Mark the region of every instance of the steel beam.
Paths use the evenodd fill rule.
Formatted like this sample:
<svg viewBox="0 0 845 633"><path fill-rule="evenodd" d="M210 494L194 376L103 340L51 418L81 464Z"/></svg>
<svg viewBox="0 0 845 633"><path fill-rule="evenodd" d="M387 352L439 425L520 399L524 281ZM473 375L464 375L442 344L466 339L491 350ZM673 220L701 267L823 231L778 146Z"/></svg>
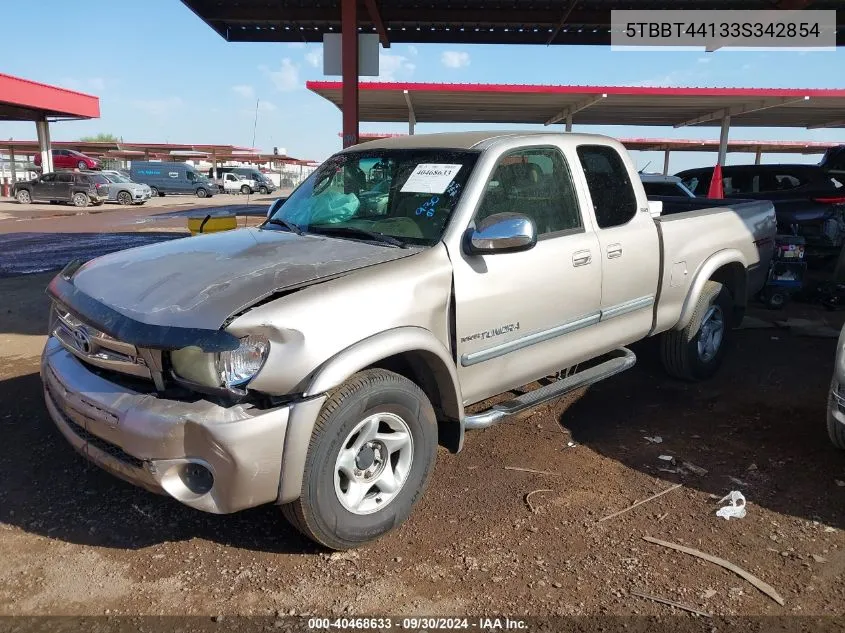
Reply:
<svg viewBox="0 0 845 633"><path fill-rule="evenodd" d="M49 124L47 120L36 121L36 128L39 146L39 151L41 155L41 164L42 174L48 173L53 171L53 166L49 128Z"/></svg>
<svg viewBox="0 0 845 633"><path fill-rule="evenodd" d="M720 140L717 161L719 165L725 165L730 127L730 116L724 116L721 123Z"/></svg>
<svg viewBox="0 0 845 633"><path fill-rule="evenodd" d="M358 144L359 140L359 101L358 70L358 40L357 17L357 0L342 0L341 10L342 26L341 34L343 97L343 148Z"/></svg>
<svg viewBox="0 0 845 633"><path fill-rule="evenodd" d="M409 135L414 135L415 126L416 122L416 118L412 100L410 94L408 90L404 90L404 96L408 109Z"/></svg>
<svg viewBox="0 0 845 633"><path fill-rule="evenodd" d="M845 119L836 120L823 123L806 126L806 129L819 129L839 127L845 127Z"/></svg>
<svg viewBox="0 0 845 633"><path fill-rule="evenodd" d="M375 0L365 0L365 4L371 20L375 28L379 35L381 43L384 48L390 48L390 42L387 31L383 21L378 7Z"/></svg>
<svg viewBox="0 0 845 633"><path fill-rule="evenodd" d="M664 156L663 175L669 175L669 170L670 158L671 150L667 149L664 152Z"/></svg>
<svg viewBox="0 0 845 633"><path fill-rule="evenodd" d="M607 97L607 93L593 96L578 103L572 105L562 110L544 123L544 125L550 125L566 119L581 111L590 107L600 102Z"/></svg>
<svg viewBox="0 0 845 633"><path fill-rule="evenodd" d="M803 102L809 100L810 96L805 96L798 98L787 98L767 99L722 109L682 122L673 125L676 128L695 125L728 117L741 115L799 102Z"/></svg>
<svg viewBox="0 0 845 633"><path fill-rule="evenodd" d="M579 0L570 0L569 5L564 10L559 21L557 26L547 40L547 46L551 44L554 41L569 18L578 1Z"/></svg>

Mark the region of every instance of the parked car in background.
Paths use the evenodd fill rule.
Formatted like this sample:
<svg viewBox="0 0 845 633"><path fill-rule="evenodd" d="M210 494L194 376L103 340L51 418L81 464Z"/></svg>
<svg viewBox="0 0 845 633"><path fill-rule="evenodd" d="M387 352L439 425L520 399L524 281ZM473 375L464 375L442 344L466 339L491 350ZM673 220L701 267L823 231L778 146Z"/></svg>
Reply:
<svg viewBox="0 0 845 633"><path fill-rule="evenodd" d="M485 428L633 367L637 357L626 345L656 335L668 374L689 381L706 380L718 370L750 296L761 288L770 257L776 217L770 201L744 201L736 206L719 199L704 212L678 213L666 201L649 202L629 154L618 140L588 134L472 132L391 138L353 146L327 159L288 199L273 202L263 225L140 247L69 264L48 286L53 302L41 367L46 408L62 434L85 458L134 484L169 496L197 510L223 514L274 502L304 535L334 550L371 542L404 522L430 482L440 443L457 453L467 430ZM384 204L361 206L362 196L376 188L390 192ZM500 395L492 409L470 412L466 408ZM515 396L515 389L543 380L544 386ZM368 177L376 163L385 166L378 178ZM531 438L525 438L524 453L531 454ZM487 494L484 479L472 481Z"/></svg>
<svg viewBox="0 0 845 633"><path fill-rule="evenodd" d="M213 183L204 175L200 173L192 166L185 163L148 161L132 161L129 172L132 182L145 184L150 187L152 196L163 196L167 194L193 194L200 198L211 197L218 189L217 185Z"/></svg>
<svg viewBox="0 0 845 633"><path fill-rule="evenodd" d="M69 171L49 172L29 181L17 182L14 187L13 194L19 203L26 204L38 201L44 201L54 203L70 203L78 207L85 207L91 204L97 206L103 204L108 196L109 181L103 175Z"/></svg>
<svg viewBox="0 0 845 633"><path fill-rule="evenodd" d="M80 169L95 170L100 168L100 163L95 159L74 150L64 149L52 149L53 166L54 170L65 169ZM41 154L37 153L34 159L34 165L41 167Z"/></svg>
<svg viewBox="0 0 845 633"><path fill-rule="evenodd" d="M266 175L260 172L258 169L249 167L217 167L217 177L216 181L222 185L221 180L224 174L231 173L240 175L255 182L254 190L249 193L257 191L262 194L266 194L274 192L277 188L271 179ZM214 179L214 168L208 170L207 175L209 179Z"/></svg>
<svg viewBox="0 0 845 633"><path fill-rule="evenodd" d="M826 263L837 259L845 244L845 176L837 176L821 165L733 165L723 167L723 189L726 198L768 200L774 203L777 215L779 234L803 236L806 240L806 256L810 262ZM681 171L676 174L696 196L707 196L714 167L705 167Z"/></svg>
<svg viewBox="0 0 845 633"><path fill-rule="evenodd" d="M151 198L152 194L151 189L148 185L140 183L136 183L116 170L104 170L96 174L107 179L109 184L107 201L116 202L122 205L142 204Z"/></svg>
<svg viewBox="0 0 845 633"><path fill-rule="evenodd" d="M845 449L845 326L843 326L837 343L833 374L828 396L827 417L827 428L830 440L836 448Z"/></svg>
<svg viewBox="0 0 845 633"><path fill-rule="evenodd" d="M672 197L677 196L693 198L696 195L686 187L680 177L653 173L644 173L640 172L640 178L647 196L652 197Z"/></svg>

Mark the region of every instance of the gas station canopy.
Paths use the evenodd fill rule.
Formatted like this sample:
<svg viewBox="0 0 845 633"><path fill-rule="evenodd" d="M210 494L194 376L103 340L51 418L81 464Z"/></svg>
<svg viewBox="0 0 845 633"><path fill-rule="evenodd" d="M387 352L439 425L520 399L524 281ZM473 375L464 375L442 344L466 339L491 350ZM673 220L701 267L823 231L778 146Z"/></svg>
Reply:
<svg viewBox="0 0 845 633"><path fill-rule="evenodd" d="M528 124L546 124L564 123L569 119L576 124L650 126L720 126L724 117L730 117L731 126L823 128L845 128L845 89L671 88L663 87L411 83L363 82L359 84L360 120L372 122L405 122ZM312 91L342 108L343 104L342 81L309 81L306 85Z"/></svg>
<svg viewBox="0 0 845 633"><path fill-rule="evenodd" d="M378 33L384 47L394 43L533 44L587 44L610 45L611 9L646 10L704 10L837 9L837 45L845 45L845 13L840 0L743 0L739 2L720 0L627 0L620 2L608 0L441 0L362 0L358 31ZM195 14L229 42L322 42L324 33L341 33L341 0L324 0L318 3L299 0L182 0Z"/></svg>
<svg viewBox="0 0 845 633"><path fill-rule="evenodd" d="M0 73L0 120L13 121L39 121L65 119L85 119L98 118L100 114L98 97Z"/></svg>

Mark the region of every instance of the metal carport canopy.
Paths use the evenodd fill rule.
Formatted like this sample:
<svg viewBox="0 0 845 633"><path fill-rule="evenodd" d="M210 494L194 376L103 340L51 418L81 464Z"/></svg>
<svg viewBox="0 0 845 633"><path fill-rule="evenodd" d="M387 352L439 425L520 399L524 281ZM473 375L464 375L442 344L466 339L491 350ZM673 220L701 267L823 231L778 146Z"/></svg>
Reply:
<svg viewBox="0 0 845 633"><path fill-rule="evenodd" d="M0 120L29 121L44 121L50 119L88 119L100 117L99 99L94 96L13 76L0 73Z"/></svg>
<svg viewBox="0 0 845 633"><path fill-rule="evenodd" d="M372 122L401 122L527 124L544 124L565 123L568 117L574 124L648 126L720 126L724 117L730 117L730 126L824 128L845 128L845 89L820 89L664 87L413 83L361 82L360 87L360 120ZM307 88L342 108L342 81L308 81Z"/></svg>

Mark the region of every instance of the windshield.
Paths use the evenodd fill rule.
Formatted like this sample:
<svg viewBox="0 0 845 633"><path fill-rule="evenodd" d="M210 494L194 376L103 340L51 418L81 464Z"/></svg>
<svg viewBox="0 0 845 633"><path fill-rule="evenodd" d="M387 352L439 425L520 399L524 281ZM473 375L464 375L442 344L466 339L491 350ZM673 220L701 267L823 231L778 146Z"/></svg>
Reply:
<svg viewBox="0 0 845 633"><path fill-rule="evenodd" d="M432 149L428 150L413 149L409 150L378 150L337 154L325 162L299 186L269 220L283 220L308 232L342 229L356 229L398 238L410 244L431 245L440 240L478 156L478 152L468 151Z"/></svg>
<svg viewBox="0 0 845 633"><path fill-rule="evenodd" d="M121 183L128 183L133 182L129 179L119 174L107 174L107 176L112 182Z"/></svg>

